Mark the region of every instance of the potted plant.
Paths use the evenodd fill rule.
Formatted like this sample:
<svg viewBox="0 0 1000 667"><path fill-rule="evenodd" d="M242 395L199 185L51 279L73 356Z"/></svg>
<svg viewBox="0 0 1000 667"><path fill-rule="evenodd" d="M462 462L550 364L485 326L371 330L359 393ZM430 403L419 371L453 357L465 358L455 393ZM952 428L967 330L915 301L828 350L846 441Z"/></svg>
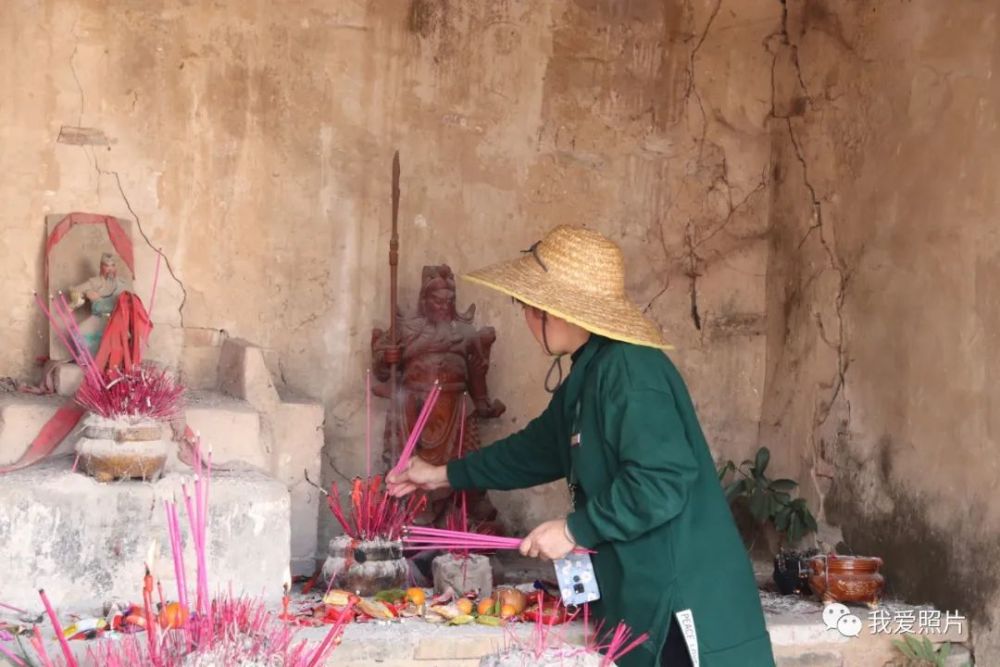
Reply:
<svg viewBox="0 0 1000 667"><path fill-rule="evenodd" d="M893 662L889 664L895 667L944 667L955 662L950 660L952 646L950 642L945 642L938 645L934 643L926 636L919 638L912 634L904 634L901 640L892 640L893 647L904 657L902 663ZM971 667L971 663L965 661L961 667Z"/></svg>
<svg viewBox="0 0 1000 667"><path fill-rule="evenodd" d="M774 580L780 592L785 595L800 592L808 592L808 569L805 565L810 557L819 553L817 549L798 551L785 548L797 545L803 537L817 529L816 521L803 498L792 498L791 493L799 486L796 481L789 479L772 479L767 476L766 470L770 460L770 453L768 447L760 447L753 460L746 460L738 465L728 459L718 468L719 480L723 483L727 500L731 505L744 501L750 514L758 525L771 528L777 535L776 553L774 557Z"/></svg>

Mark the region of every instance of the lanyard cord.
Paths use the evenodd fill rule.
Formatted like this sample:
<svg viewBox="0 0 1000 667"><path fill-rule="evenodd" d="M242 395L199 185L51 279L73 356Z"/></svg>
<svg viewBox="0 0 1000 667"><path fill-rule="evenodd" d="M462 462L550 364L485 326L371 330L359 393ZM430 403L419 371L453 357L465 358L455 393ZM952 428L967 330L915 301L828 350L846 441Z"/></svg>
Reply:
<svg viewBox="0 0 1000 667"><path fill-rule="evenodd" d="M545 388L548 393L554 393L562 383L563 379L563 371L561 365L562 354L556 356L545 378ZM543 346L546 353L553 357L553 354L549 347L547 340L547 313L542 310L542 332ZM558 371L557 379L554 385L550 382L554 371Z"/></svg>
<svg viewBox="0 0 1000 667"><path fill-rule="evenodd" d="M554 355L550 349L547 340L547 313L542 310L542 334L544 350L549 356L556 356L546 375L545 382L545 388L547 392L551 394L555 392L563 382L563 371L561 365L561 359L563 355ZM536 241L529 249L521 251L524 254L531 254L539 266L547 273L548 269L546 265L539 255L538 248L542 241ZM557 372L557 378L554 384L551 382L554 370Z"/></svg>

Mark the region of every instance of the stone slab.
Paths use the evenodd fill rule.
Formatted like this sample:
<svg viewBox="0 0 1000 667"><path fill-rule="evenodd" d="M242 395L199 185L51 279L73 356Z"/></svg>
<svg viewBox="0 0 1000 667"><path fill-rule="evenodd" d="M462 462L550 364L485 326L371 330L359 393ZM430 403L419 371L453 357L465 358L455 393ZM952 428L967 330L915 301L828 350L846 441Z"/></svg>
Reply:
<svg viewBox="0 0 1000 667"><path fill-rule="evenodd" d="M270 469L276 478L287 486L291 495L291 514L292 566L293 574L313 575L318 547L317 536L321 507L326 506L318 490L306 482L304 473L308 473L310 479L317 483L321 478L322 452L324 441L324 410L321 404L298 398L282 397L282 401L270 416L273 440Z"/></svg>
<svg viewBox="0 0 1000 667"><path fill-rule="evenodd" d="M844 667L844 658L842 654L836 651L810 651L799 654L787 656L776 656L776 667Z"/></svg>
<svg viewBox="0 0 1000 667"><path fill-rule="evenodd" d="M221 464L241 461L265 470L270 470L270 458L261 441L261 426L259 413L247 402L214 392L202 391L187 392L185 407L187 422L191 429L200 434L204 445L212 448L213 460Z"/></svg>
<svg viewBox="0 0 1000 667"><path fill-rule="evenodd" d="M0 493L0 600L32 610L39 605L37 590L44 587L55 605L77 611L99 610L110 599L135 600L140 593L145 560L152 541L157 540L159 558L154 566L166 592L176 588L162 501L181 497L181 483L191 483L193 475L168 472L157 482L122 482L103 485L84 475L71 472L72 457L59 457L4 476ZM209 501L208 550L210 584L219 590L232 585L234 591L265 595L266 600L278 602L289 557L289 496L284 485L259 471L248 469L217 471L212 476ZM181 519L189 584L194 582L195 557L188 536L186 514Z"/></svg>
<svg viewBox="0 0 1000 667"><path fill-rule="evenodd" d="M813 599L793 596L782 596L771 593L761 593L762 603L769 625L773 624L771 639L774 646L814 644L856 644L866 638L882 641L899 637L900 629L896 619L920 617L921 613L934 613L933 607L926 605L913 605L891 600L884 601L877 612L862 606L849 606L849 610L863 621L861 636L855 638L842 636L836 629L828 629L822 619L823 604ZM962 622L960 627L952 626L945 632L945 612L941 612L941 632L932 632L929 627L927 636L934 642L966 643L969 639L969 621ZM888 629L876 621L875 613L884 614L883 618L890 619ZM915 626L913 632L919 635L919 631Z"/></svg>
<svg viewBox="0 0 1000 667"><path fill-rule="evenodd" d="M828 629L822 619L823 604L813 599L762 593L762 603L777 663L781 667L821 667L842 665L846 667L874 665L882 665L899 656L892 644L901 636L894 620L889 629L875 632L874 612L863 606L849 606L850 611L862 620L862 633L856 637L845 637L835 629ZM952 627L950 631L926 635L933 643L952 642L954 654L964 656L957 664L964 664L962 660L968 660L968 651L961 645L969 640L969 626L966 621L960 629ZM902 618L909 614L919 617L921 611L933 611L932 607L924 605L911 605L890 600L879 606L880 612L892 619Z"/></svg>
<svg viewBox="0 0 1000 667"><path fill-rule="evenodd" d="M432 571L435 594L441 594L450 588L461 596L470 591L476 591L478 597L491 597L493 589L493 572L490 560L487 556L479 554L472 554L466 559L447 553L435 558L432 562Z"/></svg>

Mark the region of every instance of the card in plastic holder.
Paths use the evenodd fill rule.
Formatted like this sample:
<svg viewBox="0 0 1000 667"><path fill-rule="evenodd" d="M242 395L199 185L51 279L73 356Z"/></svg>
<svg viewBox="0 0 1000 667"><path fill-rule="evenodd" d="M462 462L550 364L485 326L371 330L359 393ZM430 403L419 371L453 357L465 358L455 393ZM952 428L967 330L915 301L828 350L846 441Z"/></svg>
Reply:
<svg viewBox="0 0 1000 667"><path fill-rule="evenodd" d="M571 553L562 559L555 560L554 564L562 601L566 605L580 605L600 599L600 592L590 555L585 553Z"/></svg>

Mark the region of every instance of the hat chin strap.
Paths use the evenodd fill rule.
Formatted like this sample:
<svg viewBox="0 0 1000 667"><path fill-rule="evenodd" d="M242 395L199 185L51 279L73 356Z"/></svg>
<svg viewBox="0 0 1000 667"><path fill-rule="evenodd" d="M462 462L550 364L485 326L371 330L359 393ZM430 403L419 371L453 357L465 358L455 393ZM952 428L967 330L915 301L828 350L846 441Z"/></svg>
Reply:
<svg viewBox="0 0 1000 667"><path fill-rule="evenodd" d="M563 372L561 366L561 362L562 354L556 355L550 349L547 339L547 313L542 310L542 339L544 351L551 356L556 356L545 378L545 388L548 393L555 393L563 381ZM558 371L557 379L554 385L551 384L551 379L554 371Z"/></svg>

